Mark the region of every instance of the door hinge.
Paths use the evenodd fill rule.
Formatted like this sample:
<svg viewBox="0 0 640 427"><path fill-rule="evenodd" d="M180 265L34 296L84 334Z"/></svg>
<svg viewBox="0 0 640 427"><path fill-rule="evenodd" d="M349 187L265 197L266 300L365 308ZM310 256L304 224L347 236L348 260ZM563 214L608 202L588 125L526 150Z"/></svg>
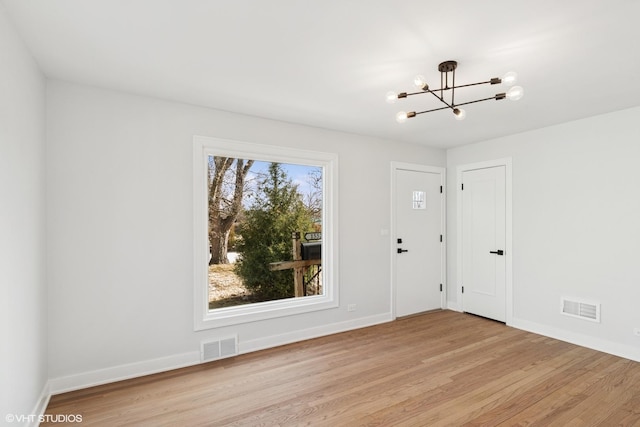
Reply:
<svg viewBox="0 0 640 427"><path fill-rule="evenodd" d="M440 186L440 193L443 193L443 186Z"/></svg>
<svg viewBox="0 0 640 427"><path fill-rule="evenodd" d="M464 286L462 286L462 293L464 293Z"/></svg>
<svg viewBox="0 0 640 427"><path fill-rule="evenodd" d="M443 235L440 235L440 242L443 242Z"/></svg>
<svg viewBox="0 0 640 427"><path fill-rule="evenodd" d="M440 284L440 292L444 291L443 290L443 286L444 285Z"/></svg>
<svg viewBox="0 0 640 427"><path fill-rule="evenodd" d="M461 186L461 190L464 190L464 185L462 182Z"/></svg>

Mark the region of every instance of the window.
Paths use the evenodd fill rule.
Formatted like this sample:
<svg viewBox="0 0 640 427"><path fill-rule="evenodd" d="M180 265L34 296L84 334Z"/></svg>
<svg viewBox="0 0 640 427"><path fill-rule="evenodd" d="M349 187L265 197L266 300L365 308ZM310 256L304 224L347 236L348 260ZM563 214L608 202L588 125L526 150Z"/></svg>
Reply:
<svg viewBox="0 0 640 427"><path fill-rule="evenodd" d="M199 330L338 307L336 228L335 206L337 182L337 156L333 154L195 136L194 141L194 251L195 329ZM229 274L241 279L247 294L237 297L221 296L213 290L220 289L219 274ZM290 212L300 212L289 218L278 217L277 225L265 225L265 217L273 216L271 199L289 193ZM266 227L270 232L277 228L280 236L276 242L265 233L264 242L259 245L269 247L268 254L254 254L255 240L262 238L261 227ZM237 260L233 265L220 264L228 253L232 261ZM277 277L278 282L263 283L262 276Z"/></svg>

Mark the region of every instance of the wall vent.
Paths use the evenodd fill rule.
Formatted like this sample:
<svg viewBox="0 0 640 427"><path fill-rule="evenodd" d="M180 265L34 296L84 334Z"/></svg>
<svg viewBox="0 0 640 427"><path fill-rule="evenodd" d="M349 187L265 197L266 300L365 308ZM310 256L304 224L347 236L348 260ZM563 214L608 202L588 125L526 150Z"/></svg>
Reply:
<svg viewBox="0 0 640 427"><path fill-rule="evenodd" d="M588 302L573 298L561 298L561 312L566 315L600 323L600 304L598 303Z"/></svg>
<svg viewBox="0 0 640 427"><path fill-rule="evenodd" d="M237 355L238 353L238 344L237 335L235 336L227 337L201 343L201 361L206 362L225 358Z"/></svg>

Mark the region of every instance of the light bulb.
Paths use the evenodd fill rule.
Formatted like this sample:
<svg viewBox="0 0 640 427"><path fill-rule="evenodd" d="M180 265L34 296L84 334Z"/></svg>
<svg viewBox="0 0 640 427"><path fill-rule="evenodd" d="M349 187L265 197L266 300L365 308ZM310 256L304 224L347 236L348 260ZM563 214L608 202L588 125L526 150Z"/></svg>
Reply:
<svg viewBox="0 0 640 427"><path fill-rule="evenodd" d="M513 86L506 92L506 96L509 100L516 101L522 98L524 94L524 91L522 87L518 86Z"/></svg>
<svg viewBox="0 0 640 427"><path fill-rule="evenodd" d="M398 98L398 94L392 91L388 91L386 95L386 102L390 104L394 104L397 100Z"/></svg>
<svg viewBox="0 0 640 427"><path fill-rule="evenodd" d="M414 78L414 82L415 86L421 89L422 89L427 85L425 77L422 75L418 75Z"/></svg>
<svg viewBox="0 0 640 427"><path fill-rule="evenodd" d="M406 112L402 111L401 111L396 114L396 121L399 123L403 123L407 120L408 116Z"/></svg>
<svg viewBox="0 0 640 427"><path fill-rule="evenodd" d="M517 80L517 73L513 72L507 72L502 78L502 83L508 86L511 86L515 84Z"/></svg>
<svg viewBox="0 0 640 427"><path fill-rule="evenodd" d="M466 111L463 109L455 108L453 111L454 115L456 120L464 120L464 119L466 116Z"/></svg>

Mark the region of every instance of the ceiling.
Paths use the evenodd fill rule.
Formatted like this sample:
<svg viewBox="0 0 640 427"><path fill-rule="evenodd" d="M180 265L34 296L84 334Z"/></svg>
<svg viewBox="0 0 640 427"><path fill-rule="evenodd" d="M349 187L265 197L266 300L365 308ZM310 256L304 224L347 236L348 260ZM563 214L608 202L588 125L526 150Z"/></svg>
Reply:
<svg viewBox="0 0 640 427"><path fill-rule="evenodd" d="M640 24L640 0L541 0L533 1L493 0L489 1L371 0L3 0L10 17L47 77L267 118L429 146L447 148L640 105ZM466 106L467 119L457 122L448 110L424 114L399 125L395 120L396 111L424 110L440 106L434 96L419 95L392 105L385 103L386 91L413 91L413 76L423 73L432 87L439 87L438 64L445 60L458 60L456 83L482 82L515 70L526 93L522 101L490 101ZM492 96L507 89L487 85L456 91L457 102Z"/></svg>

